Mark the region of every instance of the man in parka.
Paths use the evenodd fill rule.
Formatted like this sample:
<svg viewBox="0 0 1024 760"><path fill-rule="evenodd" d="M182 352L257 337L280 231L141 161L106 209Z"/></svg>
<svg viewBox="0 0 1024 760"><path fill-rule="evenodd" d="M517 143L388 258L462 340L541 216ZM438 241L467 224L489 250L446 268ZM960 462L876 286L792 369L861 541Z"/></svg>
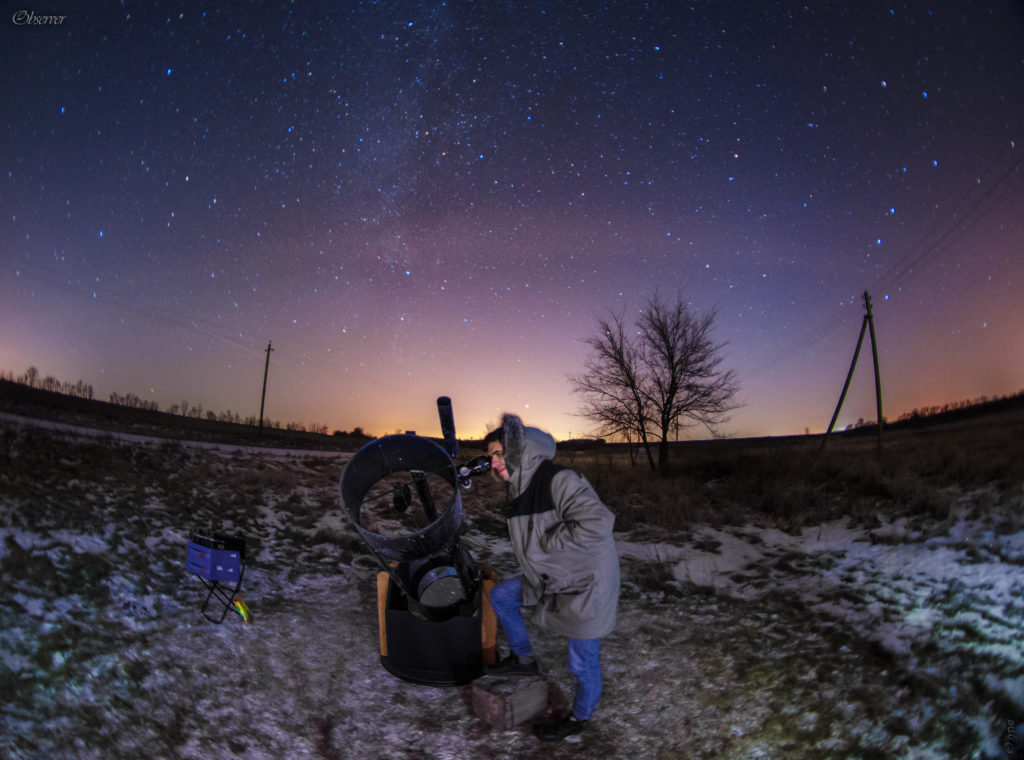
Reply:
<svg viewBox="0 0 1024 760"><path fill-rule="evenodd" d="M572 711L556 724L539 727L537 734L543 740L560 740L584 730L601 696L600 640L614 629L620 581L619 563L612 535L614 517L583 476L552 461L557 447L552 436L534 427L525 427L518 416L504 414L501 427L487 435L484 442L495 475L509 484L513 498L505 512L512 546L523 572L494 587L489 595L511 652L507 657L486 671L491 674L516 675L537 674L538 668L521 610L522 606L535 606L532 621L548 630L568 637L568 667L578 683Z"/></svg>

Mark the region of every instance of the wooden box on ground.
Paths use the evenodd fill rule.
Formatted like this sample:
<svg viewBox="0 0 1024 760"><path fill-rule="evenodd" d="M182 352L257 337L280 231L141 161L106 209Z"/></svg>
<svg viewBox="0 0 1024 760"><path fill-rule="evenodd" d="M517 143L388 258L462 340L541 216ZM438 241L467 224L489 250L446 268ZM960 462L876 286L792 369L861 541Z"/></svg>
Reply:
<svg viewBox="0 0 1024 760"><path fill-rule="evenodd" d="M475 714L482 720L497 728L506 729L516 726L537 716L546 708L548 699L548 685L546 680L541 676L519 677L497 676L489 675L475 680L472 685L472 701Z"/></svg>

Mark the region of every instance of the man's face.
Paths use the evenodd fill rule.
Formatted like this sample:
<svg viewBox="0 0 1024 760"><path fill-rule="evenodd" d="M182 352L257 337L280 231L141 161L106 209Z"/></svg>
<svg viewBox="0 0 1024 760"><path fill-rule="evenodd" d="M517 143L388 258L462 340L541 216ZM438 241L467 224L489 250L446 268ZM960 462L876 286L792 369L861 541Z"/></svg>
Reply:
<svg viewBox="0 0 1024 760"><path fill-rule="evenodd" d="M490 457L491 463L491 469L504 481L509 481L510 477L505 463L503 445L497 441L493 441L488 444L486 453Z"/></svg>

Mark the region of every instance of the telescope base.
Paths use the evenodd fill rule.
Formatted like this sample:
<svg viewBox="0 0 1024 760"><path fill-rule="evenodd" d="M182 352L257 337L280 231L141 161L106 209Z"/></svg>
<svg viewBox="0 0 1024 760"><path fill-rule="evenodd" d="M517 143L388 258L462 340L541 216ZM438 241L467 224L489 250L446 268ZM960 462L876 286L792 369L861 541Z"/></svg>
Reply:
<svg viewBox="0 0 1024 760"><path fill-rule="evenodd" d="M414 683L440 686L465 685L483 674L483 604L472 604L473 614L457 614L444 621L429 621L410 611L408 598L391 580L386 572L378 575L378 621L380 629L381 664L392 675Z"/></svg>

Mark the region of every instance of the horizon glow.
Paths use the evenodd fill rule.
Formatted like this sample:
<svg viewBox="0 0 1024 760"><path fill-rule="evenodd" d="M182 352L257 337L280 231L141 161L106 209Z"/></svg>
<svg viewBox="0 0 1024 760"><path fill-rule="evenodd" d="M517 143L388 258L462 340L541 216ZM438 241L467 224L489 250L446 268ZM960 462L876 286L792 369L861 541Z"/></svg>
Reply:
<svg viewBox="0 0 1024 760"><path fill-rule="evenodd" d="M835 409L861 329L864 290L872 296L886 418L948 402L1014 393L1024 387L1024 207L1021 178L1024 119L1024 9L1006 0L984 8L956 1L935 9L788 3L753 9L713 3L660 12L631 4L516 6L516 10L390 3L348 8L318 2L262 8L169 6L84 8L65 1L46 9L61 25L4 27L9 64L1 74L8 138L0 152L6 214L0 233L0 370L17 376L32 366L63 381L91 383L98 399L129 391L166 409L180 401L257 417L268 342L272 342L265 415L273 420L382 434L408 430L437 435L436 396L451 396L460 437L480 438L507 410L563 439L588 434L566 376L581 373L598 320L619 311L632 321L650 296L681 297L698 313L714 310L724 367L738 372L741 405L721 432L741 437L822 432ZM837 428L876 416L871 346L866 337Z"/></svg>

